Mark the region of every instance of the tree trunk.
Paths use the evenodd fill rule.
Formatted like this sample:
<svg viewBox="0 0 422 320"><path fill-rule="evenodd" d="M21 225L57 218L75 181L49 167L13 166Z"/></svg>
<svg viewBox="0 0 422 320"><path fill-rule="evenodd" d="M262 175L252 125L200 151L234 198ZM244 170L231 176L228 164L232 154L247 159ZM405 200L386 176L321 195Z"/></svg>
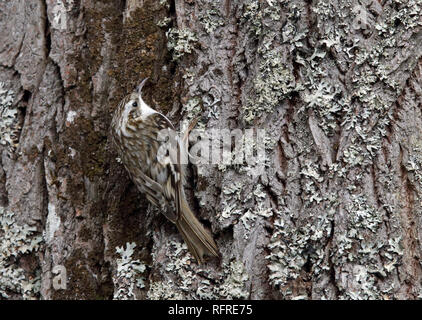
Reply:
<svg viewBox="0 0 422 320"><path fill-rule="evenodd" d="M421 105L422 71L422 3L417 0L364 0L359 2L319 0L135 0L105 1L83 0L0 0L0 236L0 297L11 299L173 299L208 298L297 299L414 299L422 297L421 239L422 235L422 122ZM134 187L110 143L109 125L117 103L145 77L150 77L144 90L145 102L170 117L177 127L199 117L197 128L210 132L217 129L240 133L246 147L265 150L265 159L257 162L203 162L190 166L185 189L192 209L215 237L222 257L198 266L175 228ZM265 140L246 136L250 128L265 134Z"/></svg>

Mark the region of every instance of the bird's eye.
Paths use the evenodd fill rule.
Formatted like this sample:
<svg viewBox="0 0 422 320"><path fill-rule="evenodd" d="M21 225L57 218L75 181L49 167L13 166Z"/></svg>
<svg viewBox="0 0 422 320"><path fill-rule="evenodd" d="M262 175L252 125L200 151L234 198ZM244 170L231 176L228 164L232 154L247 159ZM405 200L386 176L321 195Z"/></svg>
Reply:
<svg viewBox="0 0 422 320"><path fill-rule="evenodd" d="M133 107L137 107L138 105L136 101L135 100L132 104Z"/></svg>

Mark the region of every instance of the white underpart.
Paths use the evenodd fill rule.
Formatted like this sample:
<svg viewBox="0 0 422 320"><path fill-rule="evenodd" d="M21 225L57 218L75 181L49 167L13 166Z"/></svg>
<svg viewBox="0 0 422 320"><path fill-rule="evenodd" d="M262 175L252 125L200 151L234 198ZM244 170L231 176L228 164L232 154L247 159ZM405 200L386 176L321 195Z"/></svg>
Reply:
<svg viewBox="0 0 422 320"><path fill-rule="evenodd" d="M146 104L143 100L144 99L140 98L141 104L141 119L144 120L149 116L153 114L158 113L158 112L153 109Z"/></svg>
<svg viewBox="0 0 422 320"><path fill-rule="evenodd" d="M123 136L128 137L132 137L132 134L130 133L126 130L126 126L128 121L129 114L131 110L133 101L132 100L125 104L124 109L122 115L120 126L122 133Z"/></svg>
<svg viewBox="0 0 422 320"><path fill-rule="evenodd" d="M150 107L145 103L141 97L140 96L141 106L141 117L140 115L141 120L144 120L149 116L153 114L158 114L164 118L168 123L170 128L172 128L173 127L170 120L164 115L162 113L158 112Z"/></svg>

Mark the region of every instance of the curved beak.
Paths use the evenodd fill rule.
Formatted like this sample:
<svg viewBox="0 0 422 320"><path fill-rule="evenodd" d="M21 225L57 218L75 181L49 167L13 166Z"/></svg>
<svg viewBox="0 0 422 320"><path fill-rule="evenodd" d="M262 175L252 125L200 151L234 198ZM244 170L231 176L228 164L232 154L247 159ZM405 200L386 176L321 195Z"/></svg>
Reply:
<svg viewBox="0 0 422 320"><path fill-rule="evenodd" d="M149 78L148 77L143 80L142 81L137 87L136 90L138 93L139 94L141 95L143 86L144 86L146 82Z"/></svg>

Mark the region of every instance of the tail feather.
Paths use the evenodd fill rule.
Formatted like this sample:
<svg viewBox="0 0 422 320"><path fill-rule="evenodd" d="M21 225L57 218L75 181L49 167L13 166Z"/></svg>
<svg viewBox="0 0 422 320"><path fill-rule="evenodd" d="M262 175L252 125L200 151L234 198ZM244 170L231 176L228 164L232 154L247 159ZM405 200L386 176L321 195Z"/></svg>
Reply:
<svg viewBox="0 0 422 320"><path fill-rule="evenodd" d="M185 199L182 199L181 204L180 211L180 216L176 223L177 227L188 247L190 251L194 256L199 263L204 262L204 256L219 256L217 246L209 233L205 229L199 221L192 212L189 207Z"/></svg>

